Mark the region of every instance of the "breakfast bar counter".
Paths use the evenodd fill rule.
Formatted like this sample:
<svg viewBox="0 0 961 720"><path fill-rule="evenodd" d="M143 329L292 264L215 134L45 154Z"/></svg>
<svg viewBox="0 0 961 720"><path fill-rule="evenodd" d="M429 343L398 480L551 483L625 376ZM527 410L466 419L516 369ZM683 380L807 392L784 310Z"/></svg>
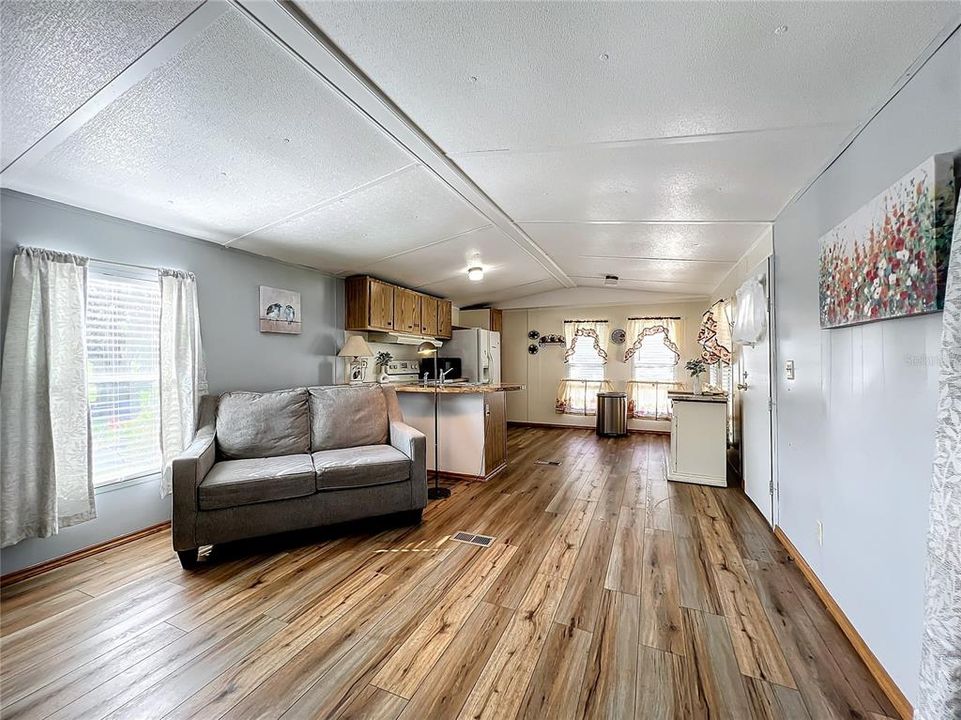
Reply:
<svg viewBox="0 0 961 720"><path fill-rule="evenodd" d="M524 389L524 385L503 383L485 384L455 383L436 386L429 384L397 384L395 388L406 422L427 435L427 464L430 476L434 467L434 412L435 390L438 407L439 471L441 475L458 479L487 480L507 466L507 438L506 393Z"/></svg>
<svg viewBox="0 0 961 720"><path fill-rule="evenodd" d="M504 392L523 390L526 386L519 384L480 384L458 383L447 383L436 387L437 393L450 394L470 394ZM399 393L420 393L433 394L436 390L433 384L412 383L408 384L395 385L395 390Z"/></svg>

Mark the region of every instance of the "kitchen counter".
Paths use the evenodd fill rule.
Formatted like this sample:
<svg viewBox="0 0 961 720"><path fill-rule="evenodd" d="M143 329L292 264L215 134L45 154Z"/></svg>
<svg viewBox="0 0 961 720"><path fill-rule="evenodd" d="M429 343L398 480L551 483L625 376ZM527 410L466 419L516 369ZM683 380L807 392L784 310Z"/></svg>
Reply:
<svg viewBox="0 0 961 720"><path fill-rule="evenodd" d="M697 394L687 391L668 391L668 398L672 400L715 403L727 403L727 395L723 393L701 394Z"/></svg>
<svg viewBox="0 0 961 720"><path fill-rule="evenodd" d="M525 390L525 385L504 383L496 384L478 385L463 383L449 383L436 387L438 394L477 394ZM417 384L401 384L394 386L397 393L422 393L433 394L436 386Z"/></svg>

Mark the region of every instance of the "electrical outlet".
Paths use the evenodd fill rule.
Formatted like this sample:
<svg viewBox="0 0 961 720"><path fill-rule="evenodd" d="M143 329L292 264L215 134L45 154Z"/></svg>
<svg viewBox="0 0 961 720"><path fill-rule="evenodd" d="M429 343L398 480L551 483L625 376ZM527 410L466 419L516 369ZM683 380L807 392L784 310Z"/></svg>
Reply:
<svg viewBox="0 0 961 720"><path fill-rule="evenodd" d="M823 523L819 520L817 523L817 538L819 546L823 546Z"/></svg>

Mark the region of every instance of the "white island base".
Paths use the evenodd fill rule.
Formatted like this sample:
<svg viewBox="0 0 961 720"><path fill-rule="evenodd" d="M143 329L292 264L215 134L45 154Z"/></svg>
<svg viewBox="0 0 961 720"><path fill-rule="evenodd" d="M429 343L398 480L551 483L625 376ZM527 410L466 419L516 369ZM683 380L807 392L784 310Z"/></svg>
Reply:
<svg viewBox="0 0 961 720"><path fill-rule="evenodd" d="M668 481L727 487L727 416L726 395L695 395L690 393L672 392L668 394L672 404L671 456L669 460Z"/></svg>
<svg viewBox="0 0 961 720"><path fill-rule="evenodd" d="M454 390L447 388L438 393L439 467L440 475L458 479L487 480L506 466L506 402L505 391L481 391L471 392L465 388ZM398 398L406 422L427 436L427 468L429 478L434 469L434 394L429 391L398 388Z"/></svg>

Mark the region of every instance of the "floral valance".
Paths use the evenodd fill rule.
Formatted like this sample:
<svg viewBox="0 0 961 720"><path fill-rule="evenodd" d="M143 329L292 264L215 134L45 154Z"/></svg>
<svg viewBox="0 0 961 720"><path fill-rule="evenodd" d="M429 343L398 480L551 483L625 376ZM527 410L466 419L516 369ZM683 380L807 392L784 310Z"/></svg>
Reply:
<svg viewBox="0 0 961 720"><path fill-rule="evenodd" d="M702 347L701 357L706 364L710 365L722 362L730 365L732 361L731 349L732 345L730 328L725 311L725 301L721 300L710 307L703 315L697 339L698 344Z"/></svg>
<svg viewBox="0 0 961 720"><path fill-rule="evenodd" d="M676 318L636 318L628 320L627 337L629 344L625 352L624 358L625 362L629 361L641 347L646 338L663 332L663 344L674 353L677 363L680 359L680 354L677 342L680 336L680 323Z"/></svg>
<svg viewBox="0 0 961 720"><path fill-rule="evenodd" d="M606 363L608 358L607 349L609 340L607 328L608 324L607 320L596 320L584 321L576 320L574 321L565 321L564 325L566 346L564 362L568 363L575 352L575 344L585 338L587 342L591 342L599 357Z"/></svg>

